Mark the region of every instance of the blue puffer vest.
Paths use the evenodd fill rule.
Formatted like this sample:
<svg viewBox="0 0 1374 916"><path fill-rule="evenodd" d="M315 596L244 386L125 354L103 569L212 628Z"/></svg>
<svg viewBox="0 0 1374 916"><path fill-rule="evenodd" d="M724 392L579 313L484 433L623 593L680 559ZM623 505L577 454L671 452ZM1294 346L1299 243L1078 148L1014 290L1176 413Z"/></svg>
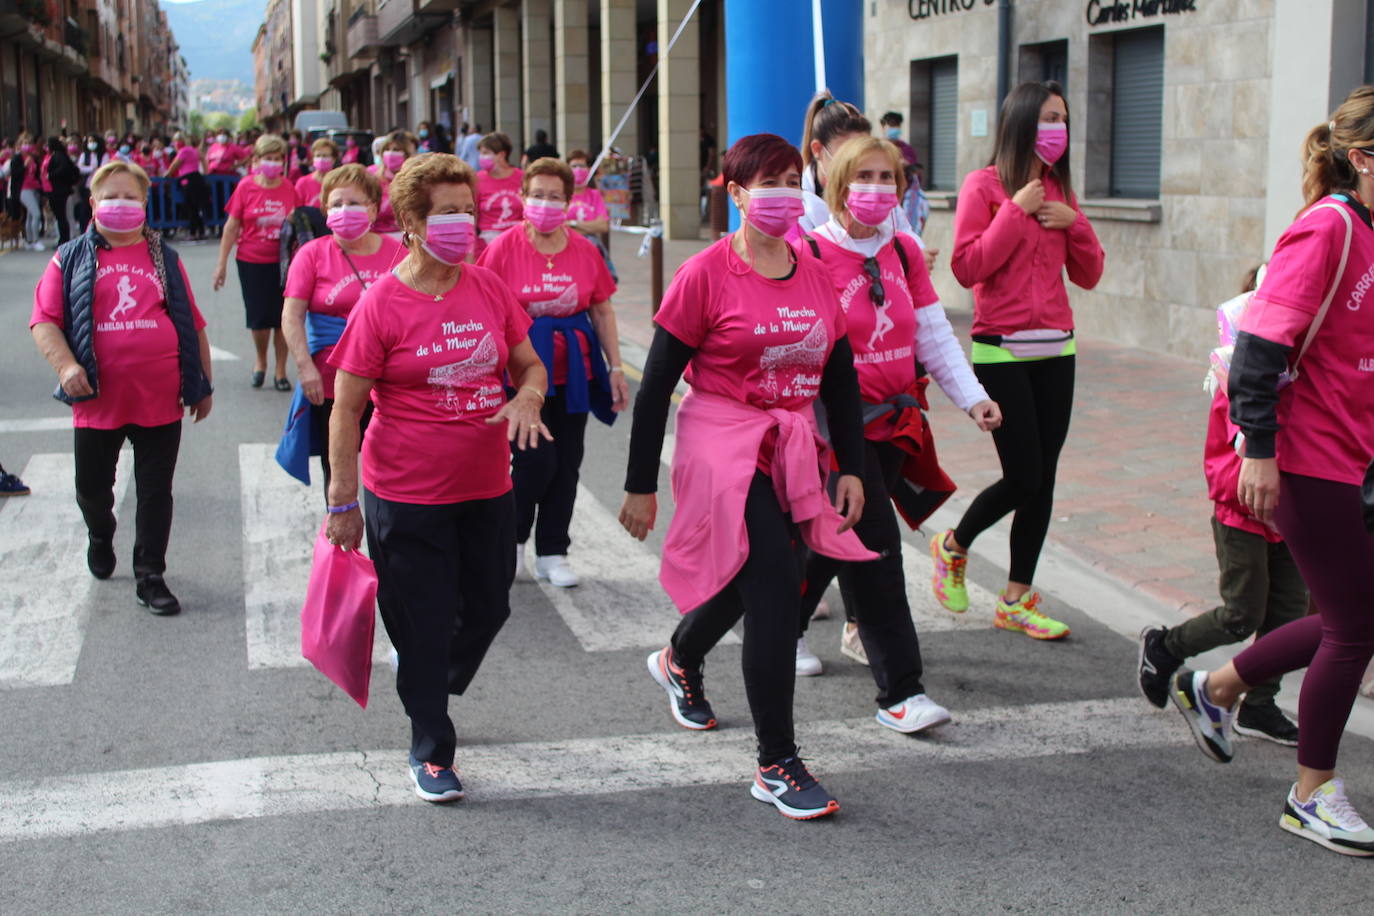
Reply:
<svg viewBox="0 0 1374 916"><path fill-rule="evenodd" d="M73 354L86 373L93 394L77 398L70 397L58 386L52 397L69 404L97 397L99 393L98 365L94 345L95 322L93 308L99 249L110 250L109 242L92 226L88 232L60 246L57 254L62 268L64 303L64 335ZM147 244L161 246L166 306L178 338L181 383L180 392L182 404L190 406L200 402L213 391L201 361L198 335L189 296L175 251L156 233L151 233Z"/></svg>

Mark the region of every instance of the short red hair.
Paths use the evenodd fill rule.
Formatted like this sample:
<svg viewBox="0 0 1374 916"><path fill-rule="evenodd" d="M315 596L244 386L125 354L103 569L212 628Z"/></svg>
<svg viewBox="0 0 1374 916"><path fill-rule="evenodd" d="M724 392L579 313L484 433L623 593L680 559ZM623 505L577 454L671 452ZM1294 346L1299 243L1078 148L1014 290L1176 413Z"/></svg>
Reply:
<svg viewBox="0 0 1374 916"><path fill-rule="evenodd" d="M783 138L773 134L764 133L746 136L737 141L724 155L722 173L726 182L734 182L742 187L759 178L780 175L790 167L800 172L803 165L799 151Z"/></svg>

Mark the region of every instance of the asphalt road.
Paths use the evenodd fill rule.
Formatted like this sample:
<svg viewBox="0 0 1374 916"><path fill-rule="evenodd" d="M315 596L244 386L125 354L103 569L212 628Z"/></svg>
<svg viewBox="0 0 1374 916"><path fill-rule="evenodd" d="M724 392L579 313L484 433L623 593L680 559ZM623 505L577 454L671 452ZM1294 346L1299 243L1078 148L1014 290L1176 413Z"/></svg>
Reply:
<svg viewBox="0 0 1374 916"><path fill-rule="evenodd" d="M954 723L928 736L902 737L875 725L870 672L838 654L839 622L815 623L811 641L827 672L797 684L796 717L802 752L843 808L835 818L795 824L748 797L753 742L735 642L710 657L706 684L723 729L700 735L678 729L643 664L676 622L652 575L660 530L644 551L615 528L629 422L590 429L573 561L589 581L559 596L526 579L513 586L513 614L468 696L452 702L468 799L454 806L432 807L409 794L404 764L409 732L386 664L377 665L366 712L299 659L294 617L321 499L262 462L280 431L289 395L248 388L250 346L235 282L211 294L212 247L182 247L215 346L239 358L217 360L214 414L183 436L168 580L186 609L179 618L157 619L135 606L129 564L134 493L121 502L120 568L109 582L90 581L73 527L65 408L49 398L54 379L25 332L34 285L48 255L12 251L0 263L0 462L47 488L0 507L0 914L38 913L1154 912L1185 909L1248 913L1368 908L1374 864L1337 856L1278 831L1278 815L1294 769L1294 752L1241 738L1236 762L1222 767L1202 758L1174 713L1153 711L1134 691L1135 643L1124 635L1112 589L1077 588L1073 604L1047 596L1074 634L1052 645L993 630L986 605L955 622L931 612L922 580L911 582L932 697L952 709ZM1341 764L1356 804L1374 816L1374 765L1368 740L1348 735ZM990 562L973 563L972 581L995 589L1001 572ZM910 569L924 571L919 537L912 535Z"/></svg>

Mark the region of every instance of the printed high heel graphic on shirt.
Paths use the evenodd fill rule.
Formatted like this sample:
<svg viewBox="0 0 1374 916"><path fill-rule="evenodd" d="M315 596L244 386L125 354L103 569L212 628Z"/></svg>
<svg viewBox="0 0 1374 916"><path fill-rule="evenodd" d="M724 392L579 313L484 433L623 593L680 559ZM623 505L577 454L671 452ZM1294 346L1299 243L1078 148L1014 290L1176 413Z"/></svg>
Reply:
<svg viewBox="0 0 1374 916"><path fill-rule="evenodd" d="M527 313L531 318L548 317L564 317L578 313L579 297L578 284L574 281L568 284L557 297L548 300L532 302L527 305Z"/></svg>
<svg viewBox="0 0 1374 916"><path fill-rule="evenodd" d="M463 402L475 384L493 376L499 361L499 350L493 335L488 331L468 357L462 361L430 369L428 379L431 389L438 399L437 404L459 416L472 407ZM472 392L482 396L482 391Z"/></svg>
<svg viewBox="0 0 1374 916"><path fill-rule="evenodd" d="M770 402L782 397L804 396L813 398L819 391L819 376L830 346L828 329L823 321L817 321L810 328L803 339L794 343L765 347L760 358L760 368L768 372L767 377L760 387ZM778 371L795 371L792 379L780 390L776 375Z"/></svg>

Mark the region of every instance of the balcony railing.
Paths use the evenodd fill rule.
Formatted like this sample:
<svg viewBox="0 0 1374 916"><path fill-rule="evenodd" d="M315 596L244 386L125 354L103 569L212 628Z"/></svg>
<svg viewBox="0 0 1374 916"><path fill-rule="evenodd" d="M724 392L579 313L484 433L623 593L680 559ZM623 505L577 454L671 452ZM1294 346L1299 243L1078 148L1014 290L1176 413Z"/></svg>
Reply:
<svg viewBox="0 0 1374 916"><path fill-rule="evenodd" d="M375 57L379 45L378 36L378 24L376 15L365 15L351 18L347 30L347 47L348 55L353 58L368 59Z"/></svg>

